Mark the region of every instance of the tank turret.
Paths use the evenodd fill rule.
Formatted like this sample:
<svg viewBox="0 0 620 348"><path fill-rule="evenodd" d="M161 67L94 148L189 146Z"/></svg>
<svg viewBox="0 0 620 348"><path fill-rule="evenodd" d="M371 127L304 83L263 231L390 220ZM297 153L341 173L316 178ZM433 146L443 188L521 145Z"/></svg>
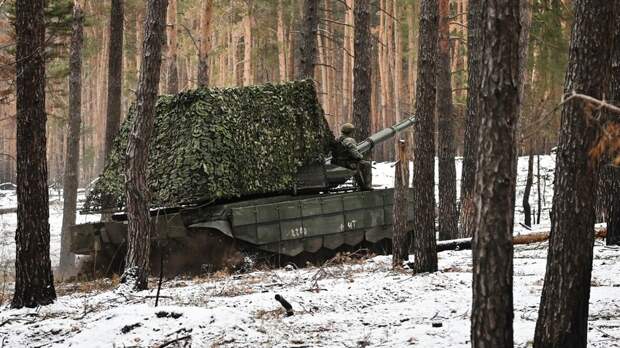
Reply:
<svg viewBox="0 0 620 348"><path fill-rule="evenodd" d="M347 168L335 165L331 163L331 156L326 158L325 163L307 166L301 169L297 175L297 179L294 193L315 192L332 189L343 184L353 176L355 172ZM358 144L357 149L360 153L365 154L377 145L390 139L415 124L415 116L411 116L390 127L385 128L373 134Z"/></svg>

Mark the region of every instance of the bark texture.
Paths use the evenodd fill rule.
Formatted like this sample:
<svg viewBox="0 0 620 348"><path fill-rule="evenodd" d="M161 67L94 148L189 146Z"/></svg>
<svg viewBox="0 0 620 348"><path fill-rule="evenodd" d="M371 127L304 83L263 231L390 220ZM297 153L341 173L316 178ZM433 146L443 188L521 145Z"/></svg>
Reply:
<svg viewBox="0 0 620 348"><path fill-rule="evenodd" d="M481 116L475 193L477 214L472 242L473 260L473 294L471 324L472 347L513 347L513 298L512 294L513 258L512 234L514 225L513 196L515 178L516 142L516 129L519 112L519 35L520 29L519 2L511 0L483 0L481 18L482 53L480 65L482 78L480 93L480 106Z"/></svg>
<svg viewBox="0 0 620 348"><path fill-rule="evenodd" d="M355 52L353 74L354 74L353 89L353 122L356 126L356 137L361 140L365 139L370 135L371 129L371 97L372 93L371 72L371 37L370 26L371 22L370 13L370 0L357 0L354 7L354 21L355 25L354 34L354 50Z"/></svg>
<svg viewBox="0 0 620 348"><path fill-rule="evenodd" d="M200 28L200 45L198 69L198 74L197 79L199 87L207 87L209 83L209 75L208 56L211 49L211 32L213 12L213 0L204 0L202 4L202 8Z"/></svg>
<svg viewBox="0 0 620 348"><path fill-rule="evenodd" d="M594 108L580 100L573 100L563 104L559 142L557 149L551 232L544 284L535 332L534 347L539 348L554 348L587 347L588 311L594 239L592 235L595 216L594 207L596 183L595 164L590 160L588 153L597 136L597 126L592 120ZM577 92L602 100L605 81L607 75L611 40L612 2L605 0L576 0L574 4L575 16L572 31L564 92Z"/></svg>
<svg viewBox="0 0 620 348"><path fill-rule="evenodd" d="M167 0L148 0L144 34L143 53L141 69L137 93L137 107L136 118L130 131L127 152L126 189L127 193L128 237L124 279L132 288L139 290L147 288L147 277L149 273L150 239L152 226L149 214L148 205L150 195L146 183L146 177L148 153L148 144L152 133L155 116L155 104L159 85L162 49L165 31L165 23Z"/></svg>
<svg viewBox="0 0 620 348"><path fill-rule="evenodd" d="M522 200L523 211L524 215L524 223L527 227L532 225L532 221L531 217L532 217L531 207L529 203L529 199L533 183L533 171L534 159L533 150L531 146L530 146L528 158L528 167L526 183Z"/></svg>
<svg viewBox="0 0 620 348"><path fill-rule="evenodd" d="M458 214L456 204L456 180L454 126L454 110L452 98L450 41L450 17L449 0L439 0L439 37L437 67L437 106L438 132L439 186L439 209L438 214L439 236L440 240L454 239L458 237Z"/></svg>
<svg viewBox="0 0 620 348"><path fill-rule="evenodd" d="M408 151L409 145L405 140L401 140L398 144L398 157L395 169L394 198L393 211L392 265L394 269L402 266L403 261L408 260L409 251L408 224L408 201L407 197L409 184L409 155Z"/></svg>
<svg viewBox="0 0 620 348"><path fill-rule="evenodd" d="M477 158L478 135L480 120L479 93L481 78L481 20L482 0L470 0L467 18L468 24L468 58L468 84L467 109L465 126L460 201L460 222L459 231L460 237L471 237L473 232L475 217L475 207L474 200L472 196L474 189Z"/></svg>
<svg viewBox="0 0 620 348"><path fill-rule="evenodd" d="M79 174L79 153L81 118L81 95L82 83L81 79L82 63L83 25L84 15L79 3L75 1L73 11L73 17L69 64L70 69L69 84L69 128L67 138L67 142L64 177L63 188L63 216L61 234L61 246L59 270L63 272L71 271L74 266L74 255L70 252L71 236L68 230L68 227L75 224L76 219L77 199L77 194Z"/></svg>
<svg viewBox="0 0 620 348"><path fill-rule="evenodd" d="M313 78L314 74L314 68L317 58L317 35L319 19L319 0L304 0L303 10L302 41L300 45L299 60L300 58L300 68L297 74L297 79Z"/></svg>
<svg viewBox="0 0 620 348"><path fill-rule="evenodd" d="M609 166L609 189L607 211L607 245L620 245L620 168L616 166ZM613 50L611 56L611 67L609 83L609 98L614 105L620 105L620 2L616 1L614 7L613 42ZM617 125L620 124L620 115L610 115L610 121Z"/></svg>
<svg viewBox="0 0 620 348"><path fill-rule="evenodd" d="M169 0L169 4L167 14L167 46L168 50L167 55L167 81L166 92L169 94L177 94L179 89L178 78L177 51L177 0Z"/></svg>
<svg viewBox="0 0 620 348"><path fill-rule="evenodd" d="M415 113L417 120L415 127L414 147L415 151L413 170L413 190L416 195L413 200L414 215L413 220L413 231L414 273L433 272L437 271L437 261L435 227L434 167L435 147L435 122L436 82L436 61L438 30L438 5L436 0L423 0L421 4L419 34L420 32L418 66L418 76Z"/></svg>
<svg viewBox="0 0 620 348"><path fill-rule="evenodd" d="M17 167L17 228L15 234L16 251L14 296L11 304L12 308L31 307L50 304L56 299L49 252L50 244L49 213L46 150L45 75L45 45L44 0L18 0L15 6L16 60L16 111L17 133L16 141Z"/></svg>
<svg viewBox="0 0 620 348"><path fill-rule="evenodd" d="M123 34L124 12L124 0L112 0L111 3L109 41L108 64L108 80L107 111L104 152L106 159L112 148L114 139L119 130L121 115L122 78L123 68Z"/></svg>

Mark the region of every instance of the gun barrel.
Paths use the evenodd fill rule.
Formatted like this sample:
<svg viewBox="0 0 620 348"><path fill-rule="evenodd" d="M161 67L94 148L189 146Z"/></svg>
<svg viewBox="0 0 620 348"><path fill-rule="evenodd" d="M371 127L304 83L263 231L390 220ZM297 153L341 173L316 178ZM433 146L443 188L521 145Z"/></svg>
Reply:
<svg viewBox="0 0 620 348"><path fill-rule="evenodd" d="M378 132L368 137L368 138L357 145L357 148L360 153L364 153L372 149L375 145L383 142L393 137L397 134L413 125L415 122L415 115L400 122L393 126L385 128Z"/></svg>

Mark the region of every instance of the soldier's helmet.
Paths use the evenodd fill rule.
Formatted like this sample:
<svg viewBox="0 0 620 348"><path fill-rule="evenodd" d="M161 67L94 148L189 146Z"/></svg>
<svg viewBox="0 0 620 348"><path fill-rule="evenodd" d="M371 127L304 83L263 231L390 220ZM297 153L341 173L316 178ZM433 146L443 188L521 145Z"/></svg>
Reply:
<svg viewBox="0 0 620 348"><path fill-rule="evenodd" d="M353 124L349 123L346 123L342 125L341 129L341 133L344 135L351 135L355 131L355 127Z"/></svg>

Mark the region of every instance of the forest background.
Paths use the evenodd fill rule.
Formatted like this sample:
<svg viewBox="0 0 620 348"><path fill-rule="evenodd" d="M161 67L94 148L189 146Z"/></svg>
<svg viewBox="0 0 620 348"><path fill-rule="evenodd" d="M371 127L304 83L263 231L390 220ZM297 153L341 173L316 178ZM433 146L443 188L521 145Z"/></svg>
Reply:
<svg viewBox="0 0 620 348"><path fill-rule="evenodd" d="M209 87L228 87L291 80L295 77L296 47L299 43L304 1L288 0L170 0L167 18L167 36L160 88L161 94L198 88L199 54L207 56ZM572 17L570 0L532 0L530 10L531 23L524 103L519 132L519 153L548 153L557 141L559 114L555 109L562 95ZM377 0L371 2L372 87L371 108L371 132L389 126L413 111L417 75L419 0ZM80 187L85 186L99 174L103 168L108 98L108 79L113 78L107 65L110 43L120 42L119 38L110 38L111 1L83 0L85 22L82 79L82 118L79 167ZM353 0L321 0L319 10L318 55L314 73L320 100L331 128L335 134L342 123L351 121L353 98L354 31ZM61 187L65 162L69 112L68 102L69 46L73 0L53 0L48 2L46 15L47 28L47 153L50 184ZM0 1L0 182L15 182L15 90L14 34L11 1ZM468 0L450 0L450 50L456 155L462 155L467 92L467 22ZM121 97L121 117L125 116L130 105L134 101L140 62L144 14L143 0L125 0L123 6ZM394 142L375 148L373 159L379 161L394 160Z"/></svg>

